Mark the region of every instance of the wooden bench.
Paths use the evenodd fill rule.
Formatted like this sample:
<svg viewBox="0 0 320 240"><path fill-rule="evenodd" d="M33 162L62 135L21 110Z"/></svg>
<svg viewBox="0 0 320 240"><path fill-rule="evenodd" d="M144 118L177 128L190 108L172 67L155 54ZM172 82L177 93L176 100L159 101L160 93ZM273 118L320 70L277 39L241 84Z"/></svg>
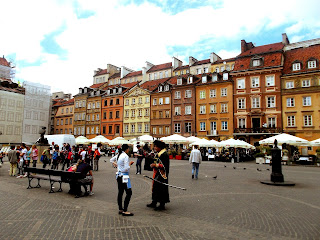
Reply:
<svg viewBox="0 0 320 240"><path fill-rule="evenodd" d="M80 172L69 172L65 171L48 169L40 168L29 167L25 167L25 169L24 169L27 174L29 184L28 185L27 189L35 188L39 188L41 187L40 182L40 180L48 180L50 183L50 189L49 193L54 193L53 188L54 183L58 182L60 184L58 192L62 192L62 184L63 182L68 183L75 182L80 179L83 178ZM38 184L34 187L31 186L31 182L34 178L38 180Z"/></svg>

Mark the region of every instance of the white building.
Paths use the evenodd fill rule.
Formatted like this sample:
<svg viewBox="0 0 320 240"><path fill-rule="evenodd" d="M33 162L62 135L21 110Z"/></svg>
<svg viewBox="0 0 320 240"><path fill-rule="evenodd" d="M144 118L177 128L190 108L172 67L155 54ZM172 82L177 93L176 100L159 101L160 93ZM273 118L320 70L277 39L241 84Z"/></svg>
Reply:
<svg viewBox="0 0 320 240"><path fill-rule="evenodd" d="M25 89L24 119L23 124L23 131L22 142L29 143L31 144L36 142L40 137L39 130L46 126L46 130L47 129L46 133L50 130L49 126L51 95L51 90L50 86L47 86L42 84L25 81L24 80L23 85Z"/></svg>

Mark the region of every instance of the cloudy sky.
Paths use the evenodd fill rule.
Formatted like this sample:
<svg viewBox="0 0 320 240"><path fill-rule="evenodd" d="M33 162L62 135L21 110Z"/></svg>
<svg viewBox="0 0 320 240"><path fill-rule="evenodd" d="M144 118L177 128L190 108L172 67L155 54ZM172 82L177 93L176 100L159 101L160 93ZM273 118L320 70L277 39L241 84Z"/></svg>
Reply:
<svg viewBox="0 0 320 240"><path fill-rule="evenodd" d="M211 52L215 52L223 58L234 57L240 53L240 43L241 39L260 45L281 41L281 34L286 32L291 43L320 37L320 23L319 18L320 0L270 0L266 1L248 0L99 0L12 0L2 2L0 27L1 31L0 44L0 56L4 55L6 59L14 62L16 66L16 80L37 82L51 86L52 92L59 91L76 94L79 87L90 86L93 82L93 71L98 68L106 68L108 63L121 67L125 66L135 70L141 70L146 61L156 64L170 62L173 56L177 57L187 64L189 55L199 60L208 59Z"/></svg>

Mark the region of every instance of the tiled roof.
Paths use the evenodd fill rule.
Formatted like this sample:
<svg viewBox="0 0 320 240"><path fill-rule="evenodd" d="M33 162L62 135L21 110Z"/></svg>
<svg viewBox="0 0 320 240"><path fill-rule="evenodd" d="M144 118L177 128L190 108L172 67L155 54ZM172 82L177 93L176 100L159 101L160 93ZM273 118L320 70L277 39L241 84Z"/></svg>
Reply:
<svg viewBox="0 0 320 240"><path fill-rule="evenodd" d="M97 89L101 87L102 85L106 83L107 82L103 82L103 83L94 84L90 86L90 88Z"/></svg>
<svg viewBox="0 0 320 240"><path fill-rule="evenodd" d="M232 62L236 60L235 56L234 58L225 59L221 59L220 61L220 59L213 63L212 65L224 63L223 62L229 63L227 62Z"/></svg>
<svg viewBox="0 0 320 240"><path fill-rule="evenodd" d="M268 53L282 50L284 46L285 45L281 42L277 43L276 43L259 46L255 47L244 52L237 56L240 57L245 56L256 55Z"/></svg>
<svg viewBox="0 0 320 240"><path fill-rule="evenodd" d="M172 67L172 63L170 62L168 63L161 64L159 65L155 65L148 70L147 73L158 71L168 69Z"/></svg>
<svg viewBox="0 0 320 240"><path fill-rule="evenodd" d="M174 69L174 71L185 70L183 69L188 69L191 67L188 65L183 65L185 66L181 66Z"/></svg>
<svg viewBox="0 0 320 240"><path fill-rule="evenodd" d="M109 79L120 78L120 74L121 76L120 72L116 73L115 73L109 77Z"/></svg>
<svg viewBox="0 0 320 240"><path fill-rule="evenodd" d="M62 103L62 106L73 105L74 105L74 98L71 99Z"/></svg>
<svg viewBox="0 0 320 240"><path fill-rule="evenodd" d="M5 66L10 67L10 65L8 61L3 57L4 58L0 58L0 65L1 65Z"/></svg>
<svg viewBox="0 0 320 240"><path fill-rule="evenodd" d="M192 66L200 65L210 63L210 59L206 59L204 60L198 61L193 64Z"/></svg>
<svg viewBox="0 0 320 240"><path fill-rule="evenodd" d="M108 72L108 70L106 69L102 69L93 76L95 77L101 75L107 74Z"/></svg>
<svg viewBox="0 0 320 240"><path fill-rule="evenodd" d="M134 77L142 75L142 71L134 71L136 72L132 72L123 77L123 78L127 78Z"/></svg>
<svg viewBox="0 0 320 240"><path fill-rule="evenodd" d="M300 48L294 49L284 52L285 61L284 62L283 74L295 74L301 72L308 72L318 70L320 70L320 65L319 67L320 59L320 45L315 45L305 48ZM313 68L309 69L308 67L308 63L307 63L310 58L314 58L317 60L317 64L316 68ZM292 65L294 61L298 61L302 63L301 66L301 70L297 71L292 71Z"/></svg>
<svg viewBox="0 0 320 240"><path fill-rule="evenodd" d="M201 75L202 74L198 75L185 74L180 76L175 76L171 78L168 82L169 83L176 86L185 86L197 84L201 79ZM187 84L177 85L177 79L182 77L185 82L186 80L189 76L192 76L193 78L193 83L191 84Z"/></svg>
<svg viewBox="0 0 320 240"><path fill-rule="evenodd" d="M259 69L264 68L268 68L272 67L281 66L282 62L282 54L281 52L278 52L274 53L270 53L266 55L263 55L263 65L261 66L254 67L250 66L251 58L252 57L240 58L235 61L234 71L241 71Z"/></svg>
<svg viewBox="0 0 320 240"><path fill-rule="evenodd" d="M10 88L2 86L0 86L0 91L14 92L17 93L21 94L25 94L24 88Z"/></svg>
<svg viewBox="0 0 320 240"><path fill-rule="evenodd" d="M171 78L163 78L161 79L148 81L144 82L141 86L141 88L148 89L146 90L152 91L157 88L159 84L165 82Z"/></svg>
<svg viewBox="0 0 320 240"><path fill-rule="evenodd" d="M63 103L67 101L66 100L60 99L54 99L53 102L52 106L55 107L62 106Z"/></svg>
<svg viewBox="0 0 320 240"><path fill-rule="evenodd" d="M128 90L138 84L140 82L131 82L133 83L120 84L116 84L107 86L104 88L102 89L104 90L111 89L116 87L120 87L121 86L125 88L126 89L123 89L122 93Z"/></svg>

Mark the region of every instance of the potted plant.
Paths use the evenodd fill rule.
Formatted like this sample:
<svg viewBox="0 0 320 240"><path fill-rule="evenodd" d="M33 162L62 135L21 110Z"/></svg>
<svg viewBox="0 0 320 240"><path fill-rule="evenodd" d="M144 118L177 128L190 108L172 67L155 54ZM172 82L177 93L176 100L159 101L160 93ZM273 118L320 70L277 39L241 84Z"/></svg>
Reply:
<svg viewBox="0 0 320 240"><path fill-rule="evenodd" d="M257 152L254 156L256 160L256 164L259 164L257 163L261 164L265 163L265 154L261 152Z"/></svg>

